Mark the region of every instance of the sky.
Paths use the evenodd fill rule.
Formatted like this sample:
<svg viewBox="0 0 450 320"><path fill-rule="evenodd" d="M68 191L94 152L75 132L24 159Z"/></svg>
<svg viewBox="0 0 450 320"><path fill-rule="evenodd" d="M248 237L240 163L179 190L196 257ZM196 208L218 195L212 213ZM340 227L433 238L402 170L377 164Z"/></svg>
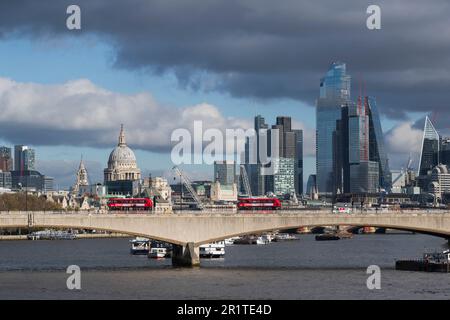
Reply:
<svg viewBox="0 0 450 320"><path fill-rule="evenodd" d="M62 1L5 0L0 3L0 129L0 145L26 144L36 149L38 171L55 178L57 187L66 188L73 184L79 161L83 157L92 182L100 182L109 154L117 143L120 125L124 124L128 144L134 151L144 176L150 173L168 176L172 168L170 134L179 127L192 130L193 120L202 120L205 128L250 128L255 115L260 114L272 125L277 115L292 116L295 128L304 129L304 180L315 171L315 106L320 79L333 61L344 61L352 78L352 98L356 99L360 91L375 97L380 111L391 168L400 169L412 153L416 168L424 117L429 113L439 131L448 132L448 99L450 84L450 3L446 0L436 0L430 3L419 0L376 1L381 9L381 30L369 30L366 26L367 8L373 1L355 0L279 1L257 0L192 0L176 1L132 0ZM66 8L73 3L81 7L81 30L68 30ZM186 165L182 168L194 178L212 178L212 167L203 165Z"/></svg>

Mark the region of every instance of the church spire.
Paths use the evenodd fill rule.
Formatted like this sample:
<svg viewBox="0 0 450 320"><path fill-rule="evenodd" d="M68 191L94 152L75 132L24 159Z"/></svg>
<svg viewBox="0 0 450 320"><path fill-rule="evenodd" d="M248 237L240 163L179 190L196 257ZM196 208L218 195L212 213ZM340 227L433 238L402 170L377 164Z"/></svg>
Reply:
<svg viewBox="0 0 450 320"><path fill-rule="evenodd" d="M124 132L124 127L122 123L121 125L121 129L119 137L119 141L118 145L121 146L126 145L125 135Z"/></svg>

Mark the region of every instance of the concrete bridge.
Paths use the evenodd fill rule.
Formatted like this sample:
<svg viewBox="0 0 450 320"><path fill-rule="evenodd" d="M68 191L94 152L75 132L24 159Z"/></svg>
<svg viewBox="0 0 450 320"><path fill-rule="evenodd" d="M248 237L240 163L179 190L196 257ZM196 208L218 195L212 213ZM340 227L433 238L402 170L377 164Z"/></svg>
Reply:
<svg viewBox="0 0 450 320"><path fill-rule="evenodd" d="M72 212L0 212L0 228L34 227L39 228L64 228L102 230L128 234L135 236L141 236L174 244L172 261L174 265L185 265L190 266L199 264L199 245L235 236L302 227L329 226L370 226L412 231L440 236L450 240L450 212L439 211L435 212L410 211L406 212L333 214L327 211L305 211L281 211L273 213L210 213L202 211L184 212L180 214L145 214L135 213L131 214Z"/></svg>

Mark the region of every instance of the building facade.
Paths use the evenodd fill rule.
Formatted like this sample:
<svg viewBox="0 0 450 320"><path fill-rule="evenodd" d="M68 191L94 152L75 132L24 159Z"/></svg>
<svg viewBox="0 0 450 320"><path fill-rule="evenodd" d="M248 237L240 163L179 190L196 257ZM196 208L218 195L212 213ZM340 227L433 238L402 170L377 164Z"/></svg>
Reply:
<svg viewBox="0 0 450 320"><path fill-rule="evenodd" d="M215 182L219 181L221 185L231 185L235 183L236 173L236 166L234 161L229 161L226 160L222 161L214 161L214 180Z"/></svg>
<svg viewBox="0 0 450 320"><path fill-rule="evenodd" d="M104 180L106 185L108 182L129 180L132 181L141 179L141 172L137 165L136 158L134 152L127 146L125 136L123 124L120 131L118 145L114 148L110 154L108 161L108 167L104 169Z"/></svg>
<svg viewBox="0 0 450 320"><path fill-rule="evenodd" d="M426 115L425 121L423 135L421 150L420 161L418 173L419 176L424 176L437 165L440 163L439 155L440 151L440 137L430 119Z"/></svg>
<svg viewBox="0 0 450 320"><path fill-rule="evenodd" d="M351 77L346 72L346 63L334 62L320 82L320 93L317 101L316 114L316 164L317 186L319 194L330 195L333 193L335 178L333 174L334 159L333 152L333 137L336 127L336 121L341 120L341 107L350 101Z"/></svg>
<svg viewBox="0 0 450 320"><path fill-rule="evenodd" d="M12 164L13 166L12 152L11 148L5 147L6 146L1 146L0 149L0 170L4 172L10 171L13 170Z"/></svg>
<svg viewBox="0 0 450 320"><path fill-rule="evenodd" d="M78 170L76 176L76 181L72 188L72 193L77 195L81 195L82 193L86 188L89 184L88 173L83 161L83 159L81 159Z"/></svg>
<svg viewBox="0 0 450 320"><path fill-rule="evenodd" d="M35 170L35 150L28 147L29 146L21 145L15 145L14 148L14 170L20 172L28 171L32 171Z"/></svg>
<svg viewBox="0 0 450 320"><path fill-rule="evenodd" d="M4 172L0 170L0 188L11 189L12 189L12 178L11 173L10 171L6 171Z"/></svg>

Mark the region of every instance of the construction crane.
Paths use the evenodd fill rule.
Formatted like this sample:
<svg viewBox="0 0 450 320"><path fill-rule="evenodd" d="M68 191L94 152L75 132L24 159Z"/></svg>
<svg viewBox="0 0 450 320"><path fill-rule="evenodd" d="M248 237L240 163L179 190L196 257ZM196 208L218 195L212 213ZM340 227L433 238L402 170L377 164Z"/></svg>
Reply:
<svg viewBox="0 0 450 320"><path fill-rule="evenodd" d="M197 208L201 210L204 208L203 205L203 204L195 191L192 186L190 179L186 176L183 173L177 166L175 166L171 169L173 169L177 175L179 175L181 180L183 184L192 196L194 200L196 203Z"/></svg>
<svg viewBox="0 0 450 320"><path fill-rule="evenodd" d="M240 174L244 187L245 192L247 196L252 197L252 194L248 177L245 167L242 163L240 166Z"/></svg>

